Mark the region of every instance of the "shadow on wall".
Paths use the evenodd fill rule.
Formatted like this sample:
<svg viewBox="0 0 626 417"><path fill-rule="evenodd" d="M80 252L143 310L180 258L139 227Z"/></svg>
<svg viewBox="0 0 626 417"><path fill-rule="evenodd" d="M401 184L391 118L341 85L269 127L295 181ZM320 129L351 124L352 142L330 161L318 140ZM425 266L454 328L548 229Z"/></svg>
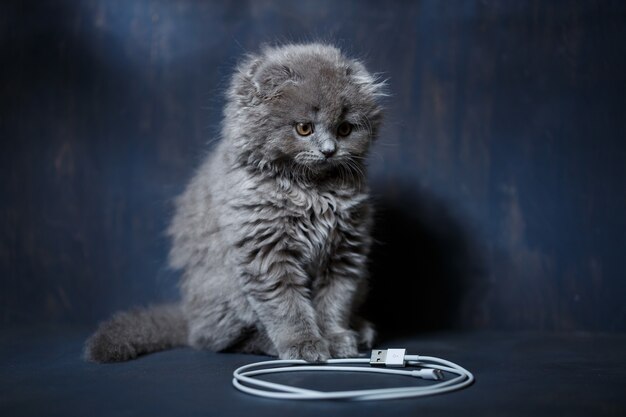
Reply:
<svg viewBox="0 0 626 417"><path fill-rule="evenodd" d="M487 292L487 275L483 255L471 233L451 212L444 202L430 192L415 186L395 186L391 189L373 186L374 202L376 209L374 232L375 243L372 249L370 272L370 291L363 309L364 316L374 322L381 340L429 331L480 327L485 322L484 303Z"/></svg>

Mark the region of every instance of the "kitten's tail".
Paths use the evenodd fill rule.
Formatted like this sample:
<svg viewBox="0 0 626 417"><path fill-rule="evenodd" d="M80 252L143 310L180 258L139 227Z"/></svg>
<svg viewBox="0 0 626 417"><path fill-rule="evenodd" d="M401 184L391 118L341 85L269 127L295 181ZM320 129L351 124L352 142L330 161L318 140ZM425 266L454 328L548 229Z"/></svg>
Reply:
<svg viewBox="0 0 626 417"><path fill-rule="evenodd" d="M115 362L133 359L140 355L181 346L187 345L188 325L184 314L179 305L162 305L141 309L137 309L117 313L108 320L100 324L96 332L85 342L84 357L87 361L97 362Z"/></svg>

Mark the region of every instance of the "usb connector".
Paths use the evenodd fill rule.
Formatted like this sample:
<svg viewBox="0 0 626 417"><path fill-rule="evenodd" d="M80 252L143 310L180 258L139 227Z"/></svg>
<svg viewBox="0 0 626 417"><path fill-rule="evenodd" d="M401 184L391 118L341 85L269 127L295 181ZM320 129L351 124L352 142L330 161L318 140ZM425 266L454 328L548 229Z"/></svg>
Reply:
<svg viewBox="0 0 626 417"><path fill-rule="evenodd" d="M406 349L377 349L371 351L370 364L372 366L400 367L403 367L405 366L405 357Z"/></svg>
<svg viewBox="0 0 626 417"><path fill-rule="evenodd" d="M402 367L406 366L407 357L406 356L406 349L377 349L371 351L370 364L372 366L385 367ZM444 380L444 375L442 371L438 369L426 368L411 371L411 375L418 378L433 380ZM410 360L414 360L415 356L410 355Z"/></svg>

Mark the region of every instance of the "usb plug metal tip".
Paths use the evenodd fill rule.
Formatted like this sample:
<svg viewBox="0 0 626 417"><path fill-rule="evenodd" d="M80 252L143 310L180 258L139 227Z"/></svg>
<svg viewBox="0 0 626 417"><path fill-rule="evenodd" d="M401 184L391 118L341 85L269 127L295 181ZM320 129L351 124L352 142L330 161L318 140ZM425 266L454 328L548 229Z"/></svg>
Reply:
<svg viewBox="0 0 626 417"><path fill-rule="evenodd" d="M372 350L370 360L370 365L373 366L386 366L387 350L385 349L380 349L378 350Z"/></svg>

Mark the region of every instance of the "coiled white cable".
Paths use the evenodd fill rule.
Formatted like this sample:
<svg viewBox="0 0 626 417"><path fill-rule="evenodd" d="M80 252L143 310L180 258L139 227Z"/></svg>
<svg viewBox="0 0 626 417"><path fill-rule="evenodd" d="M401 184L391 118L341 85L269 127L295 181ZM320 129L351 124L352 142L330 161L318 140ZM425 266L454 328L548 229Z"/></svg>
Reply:
<svg viewBox="0 0 626 417"><path fill-rule="evenodd" d="M404 355L405 349L373 350L371 358L330 359L321 364L312 363L301 360L273 360L254 363L239 367L234 371L232 382L235 388L246 393L268 398L302 400L328 399L369 400L379 400L429 396L459 390L472 384L474 380L473 374L464 368L450 361L430 356ZM432 385L426 386L404 387L326 392L307 389L256 379L256 376L277 373L305 371L366 372L408 376L441 381ZM413 367L413 370L388 369L380 366ZM363 364L373 365L368 367L358 366ZM446 373L455 375L448 379Z"/></svg>

